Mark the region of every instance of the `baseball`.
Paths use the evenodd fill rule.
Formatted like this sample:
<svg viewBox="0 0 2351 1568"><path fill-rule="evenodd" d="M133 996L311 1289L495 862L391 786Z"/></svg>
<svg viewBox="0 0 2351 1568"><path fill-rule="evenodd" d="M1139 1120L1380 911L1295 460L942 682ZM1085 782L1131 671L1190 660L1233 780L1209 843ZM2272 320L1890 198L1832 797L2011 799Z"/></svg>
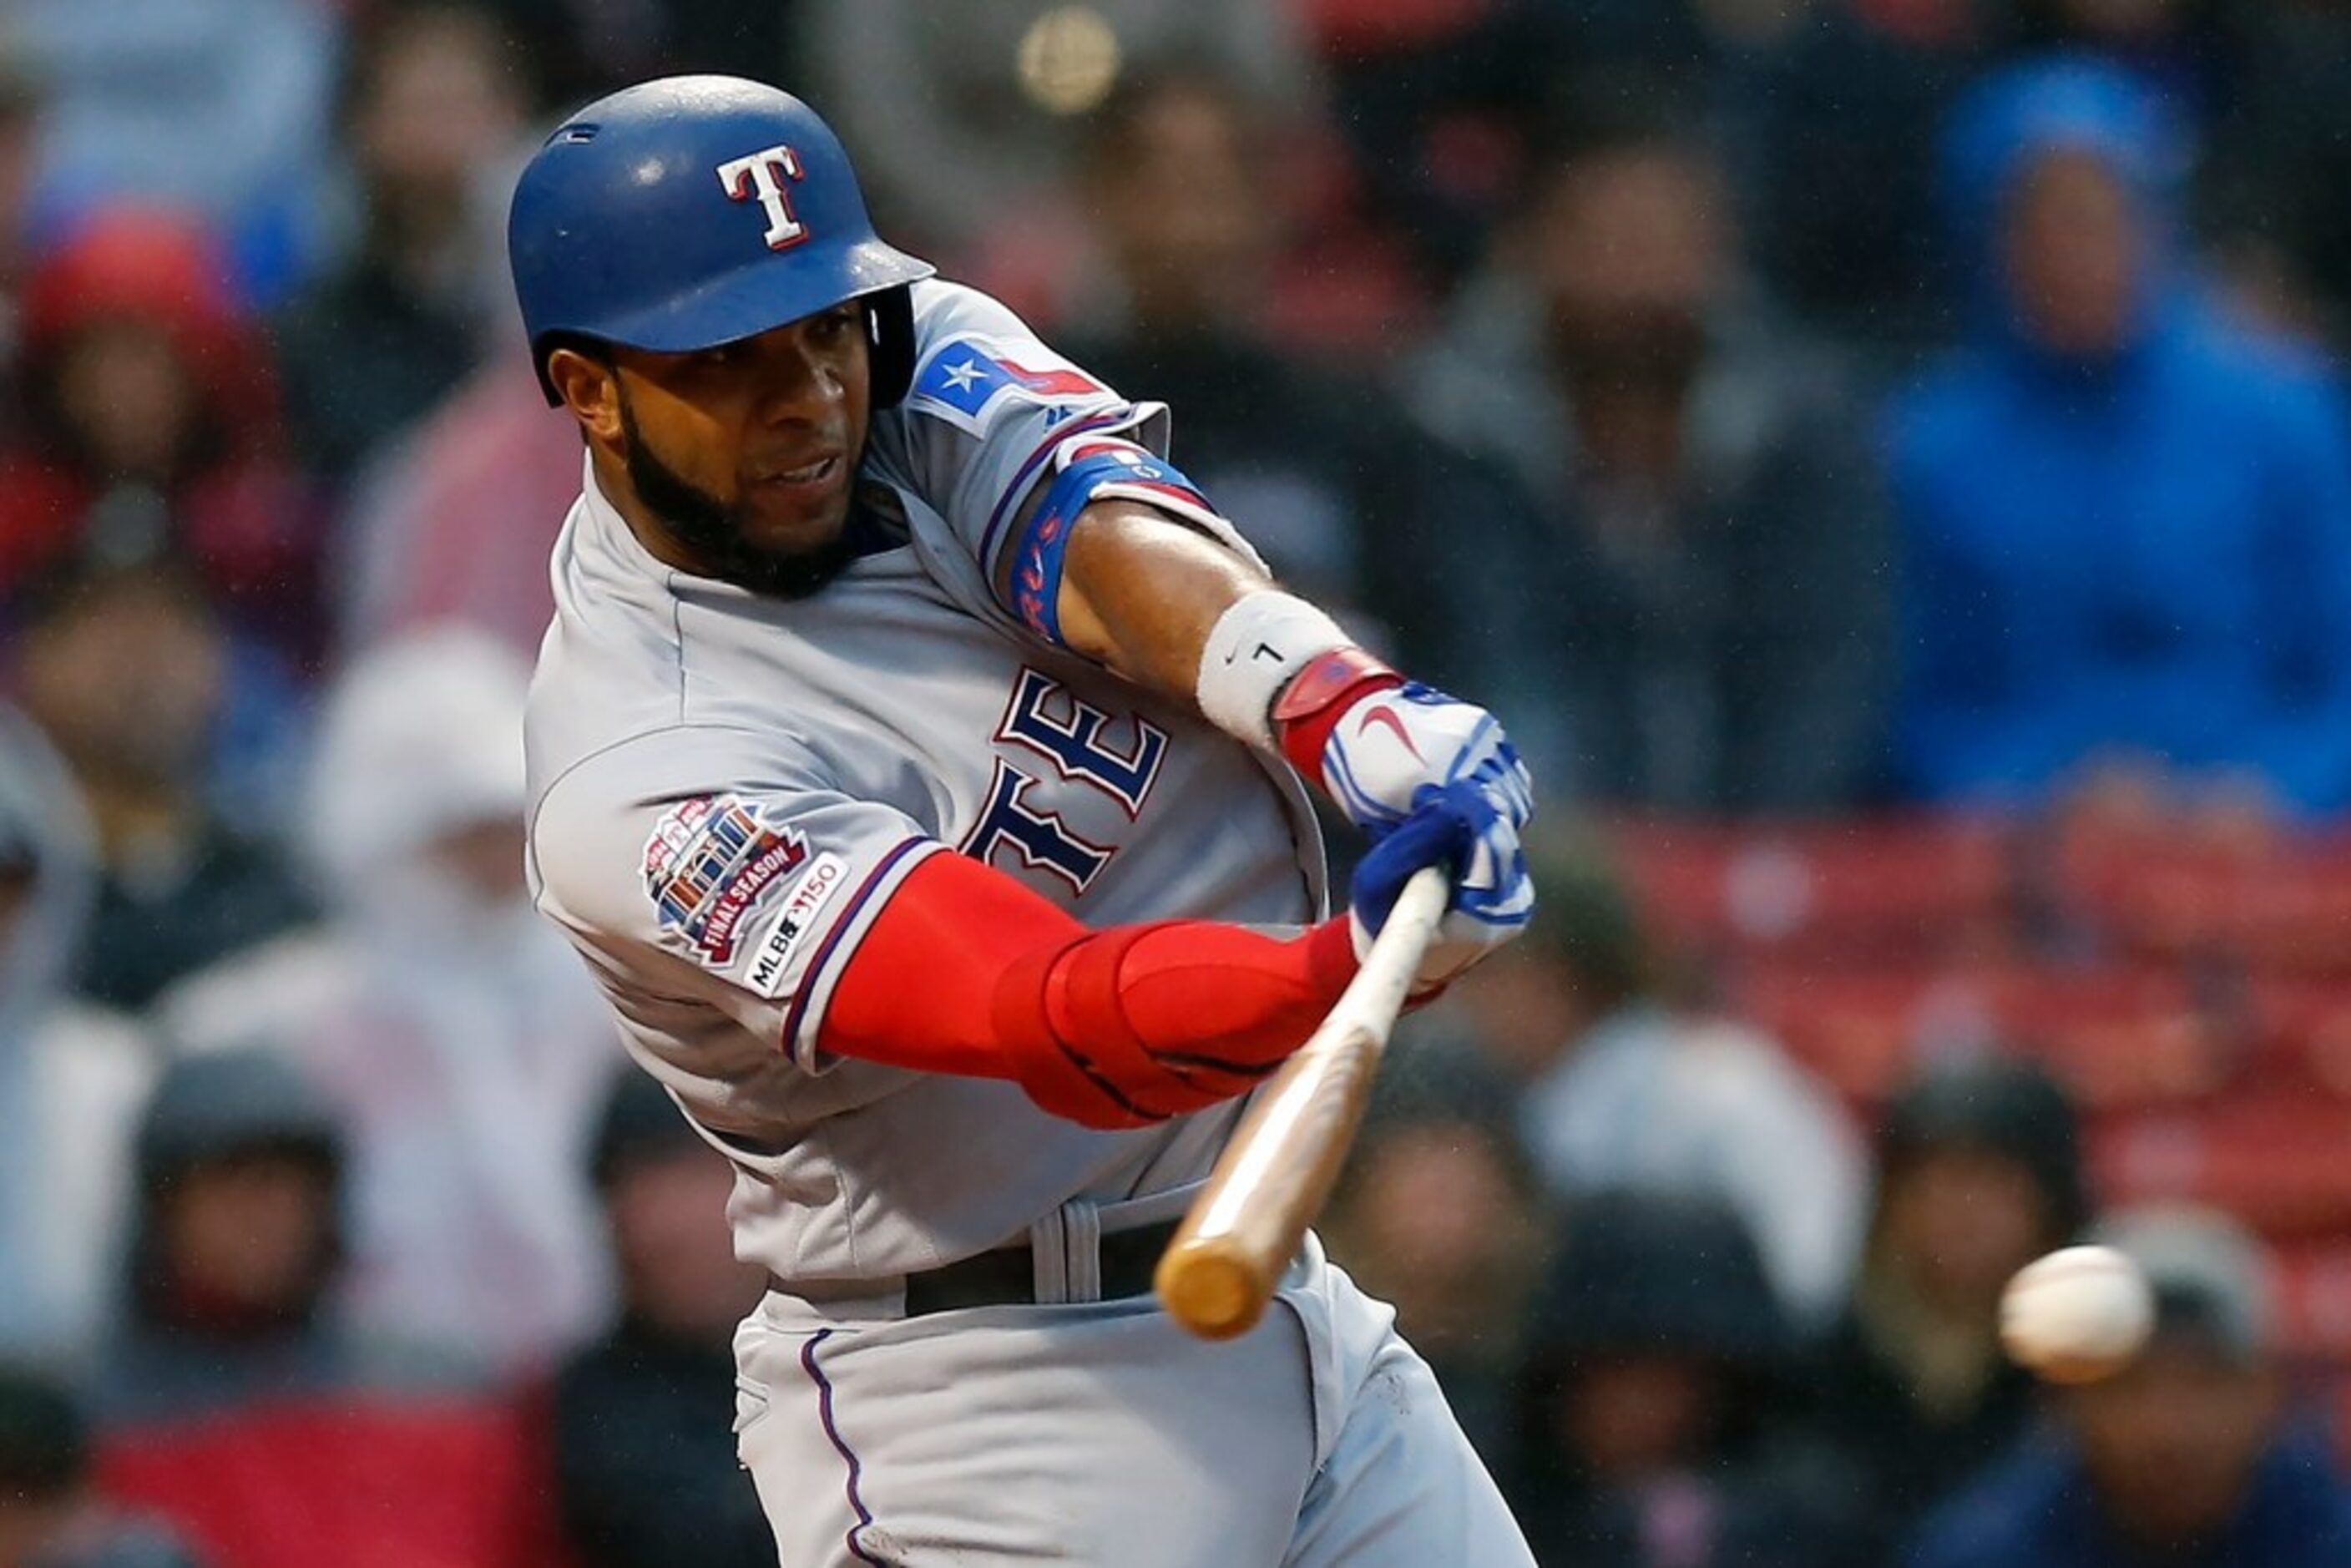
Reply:
<svg viewBox="0 0 2351 1568"><path fill-rule="evenodd" d="M2141 1349L2153 1325L2154 1302L2147 1282L2137 1264L2117 1250L2100 1246L2076 1246L2053 1252L2022 1268L2007 1285L2001 1306L2001 1337L2010 1358L2048 1381L2067 1384L2093 1382L2117 1373Z"/></svg>

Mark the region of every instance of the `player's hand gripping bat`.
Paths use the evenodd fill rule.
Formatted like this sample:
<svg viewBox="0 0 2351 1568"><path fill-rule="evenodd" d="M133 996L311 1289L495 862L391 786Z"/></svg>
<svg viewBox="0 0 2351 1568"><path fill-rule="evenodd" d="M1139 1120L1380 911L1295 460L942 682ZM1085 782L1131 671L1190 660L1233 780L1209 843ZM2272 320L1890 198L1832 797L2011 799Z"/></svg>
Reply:
<svg viewBox="0 0 2351 1568"><path fill-rule="evenodd" d="M1215 1340L1238 1336L1256 1323L1325 1200L1355 1134L1381 1056L1416 970L1445 912L1450 884L1444 868L1426 866L1410 878L1357 972L1322 1023L1255 1100L1156 1268L1156 1295L1171 1315L1192 1333Z"/></svg>

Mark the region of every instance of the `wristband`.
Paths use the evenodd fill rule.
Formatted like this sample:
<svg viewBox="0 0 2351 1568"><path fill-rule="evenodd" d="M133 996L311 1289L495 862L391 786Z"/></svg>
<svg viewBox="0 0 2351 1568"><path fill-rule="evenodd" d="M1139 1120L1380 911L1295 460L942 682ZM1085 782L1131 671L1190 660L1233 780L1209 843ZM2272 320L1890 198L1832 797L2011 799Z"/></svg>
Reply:
<svg viewBox="0 0 2351 1568"><path fill-rule="evenodd" d="M1269 588L1246 594L1227 609L1213 626L1205 643L1195 693L1203 715L1226 733L1268 751L1280 750L1271 717L1274 704L1293 679L1317 656L1353 642L1324 612L1290 593Z"/></svg>

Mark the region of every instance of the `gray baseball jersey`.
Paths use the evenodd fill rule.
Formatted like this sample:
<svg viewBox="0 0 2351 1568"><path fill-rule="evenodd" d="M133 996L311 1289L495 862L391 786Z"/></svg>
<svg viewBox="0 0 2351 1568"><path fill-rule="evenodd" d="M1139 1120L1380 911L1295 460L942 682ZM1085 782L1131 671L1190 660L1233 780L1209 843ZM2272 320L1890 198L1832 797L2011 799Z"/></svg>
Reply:
<svg viewBox="0 0 2351 1568"><path fill-rule="evenodd" d="M918 365L911 395L873 419L852 526L868 549L820 594L785 601L664 567L645 551L590 476L554 549L556 610L528 707L529 872L538 904L568 931L612 1002L627 1045L738 1167L730 1212L740 1254L791 1282L877 1279L919 1270L1008 1241L1072 1198L1121 1202L1197 1181L1238 1113L1232 1104L1143 1131L1095 1133L1046 1114L1012 1084L832 1059L816 1046L832 988L893 890L930 853L980 857L1095 926L1178 916L1293 926L1320 914L1323 872L1311 811L1289 771L1169 703L1031 636L989 590L1057 445L1076 434L1120 434L1164 455L1168 417L1159 405L1130 402L1049 350L1005 308L969 288L935 280L914 288Z"/></svg>

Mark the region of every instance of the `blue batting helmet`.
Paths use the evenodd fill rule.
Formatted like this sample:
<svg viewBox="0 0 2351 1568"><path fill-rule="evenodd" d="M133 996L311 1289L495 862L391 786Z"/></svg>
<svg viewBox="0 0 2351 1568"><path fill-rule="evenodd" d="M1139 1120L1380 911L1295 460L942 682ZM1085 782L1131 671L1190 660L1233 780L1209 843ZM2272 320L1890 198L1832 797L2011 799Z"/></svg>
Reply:
<svg viewBox="0 0 2351 1568"><path fill-rule="evenodd" d="M809 106L780 89L742 78L713 75L664 78L628 88L581 109L554 131L520 174L507 221L509 261L534 361L550 404L559 400L546 369L549 352L569 340L681 353L746 338L853 299L865 300L876 406L896 402L912 379L914 342L908 287L935 269L877 237L846 153L831 131Z"/></svg>

